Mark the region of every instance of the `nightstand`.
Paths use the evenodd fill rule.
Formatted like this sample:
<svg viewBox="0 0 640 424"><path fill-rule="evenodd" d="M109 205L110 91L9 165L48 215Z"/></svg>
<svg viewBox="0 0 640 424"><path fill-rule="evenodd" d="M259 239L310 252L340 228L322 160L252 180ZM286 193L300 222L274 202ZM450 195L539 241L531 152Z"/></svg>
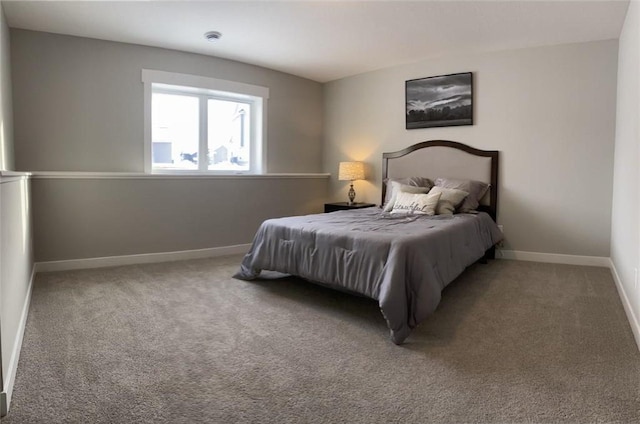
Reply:
<svg viewBox="0 0 640 424"><path fill-rule="evenodd" d="M370 203L359 203L357 202L351 205L347 202L337 202L335 203L325 203L324 208L325 213L341 210L357 209L373 207L377 205Z"/></svg>

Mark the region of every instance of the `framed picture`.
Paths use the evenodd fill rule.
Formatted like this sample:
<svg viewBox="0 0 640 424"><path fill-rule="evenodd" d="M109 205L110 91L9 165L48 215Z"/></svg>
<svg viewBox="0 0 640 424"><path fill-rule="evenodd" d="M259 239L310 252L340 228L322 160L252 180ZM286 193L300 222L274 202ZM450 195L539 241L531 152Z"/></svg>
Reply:
<svg viewBox="0 0 640 424"><path fill-rule="evenodd" d="M473 107L472 72L430 77L406 81L406 129L410 129L449 126L473 125Z"/></svg>

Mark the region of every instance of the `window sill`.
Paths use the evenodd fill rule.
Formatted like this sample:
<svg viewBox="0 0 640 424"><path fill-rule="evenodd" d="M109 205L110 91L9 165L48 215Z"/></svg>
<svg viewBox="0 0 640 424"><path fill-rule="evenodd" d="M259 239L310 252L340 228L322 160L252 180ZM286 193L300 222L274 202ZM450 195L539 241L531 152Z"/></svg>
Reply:
<svg viewBox="0 0 640 424"><path fill-rule="evenodd" d="M225 174L167 173L154 173L150 174L146 173L116 172L92 172L46 171L34 171L29 174L35 179L315 179L323 179L331 177L329 173L283 173L261 174Z"/></svg>

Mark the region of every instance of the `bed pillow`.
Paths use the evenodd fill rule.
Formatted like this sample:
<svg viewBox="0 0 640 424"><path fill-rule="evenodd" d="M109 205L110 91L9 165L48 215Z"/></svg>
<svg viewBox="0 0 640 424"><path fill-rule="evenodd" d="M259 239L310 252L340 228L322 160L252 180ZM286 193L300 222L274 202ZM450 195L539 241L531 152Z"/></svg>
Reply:
<svg viewBox="0 0 640 424"><path fill-rule="evenodd" d="M456 189L452 189L436 186L431 189L430 194L441 194L436 209L436 215L452 215L458 206L460 206L469 193L465 191Z"/></svg>
<svg viewBox="0 0 640 424"><path fill-rule="evenodd" d="M397 181L391 181L389 182L386 195L387 194L391 193L388 200L385 204L383 211L388 212L392 210L397 199L397 195L401 192L409 193L414 194L424 194L428 193L431 187L411 186L412 185L403 184Z"/></svg>
<svg viewBox="0 0 640 424"><path fill-rule="evenodd" d="M477 210L481 200L485 195L489 188L489 184L474 180L470 180L447 178L438 177L435 182L435 186L451 189L456 189L468 192L469 194L458 208L457 212L464 213Z"/></svg>
<svg viewBox="0 0 640 424"><path fill-rule="evenodd" d="M391 183L396 182L405 185L416 187L421 187L431 189L434 185L430 179L422 177L407 177L403 178L390 178L383 180L386 185L386 191L384 200L384 204L385 208L390 202L393 194ZM393 203L390 204L389 210L393 207Z"/></svg>
<svg viewBox="0 0 640 424"><path fill-rule="evenodd" d="M391 214L405 214L410 213L424 215L434 215L441 195L440 193L432 194L417 194L402 192L398 192L395 203L391 212Z"/></svg>

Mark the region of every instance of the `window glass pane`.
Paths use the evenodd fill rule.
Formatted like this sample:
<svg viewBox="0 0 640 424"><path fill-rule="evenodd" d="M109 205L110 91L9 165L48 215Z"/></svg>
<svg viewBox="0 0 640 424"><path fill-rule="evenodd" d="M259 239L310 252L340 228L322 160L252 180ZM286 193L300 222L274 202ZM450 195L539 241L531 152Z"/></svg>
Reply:
<svg viewBox="0 0 640 424"><path fill-rule="evenodd" d="M209 159L208 170L246 171L250 169L250 103L213 99L208 99L208 153Z"/></svg>
<svg viewBox="0 0 640 424"><path fill-rule="evenodd" d="M199 98L191 96L157 93L152 93L152 163L153 169L198 170L199 129Z"/></svg>

